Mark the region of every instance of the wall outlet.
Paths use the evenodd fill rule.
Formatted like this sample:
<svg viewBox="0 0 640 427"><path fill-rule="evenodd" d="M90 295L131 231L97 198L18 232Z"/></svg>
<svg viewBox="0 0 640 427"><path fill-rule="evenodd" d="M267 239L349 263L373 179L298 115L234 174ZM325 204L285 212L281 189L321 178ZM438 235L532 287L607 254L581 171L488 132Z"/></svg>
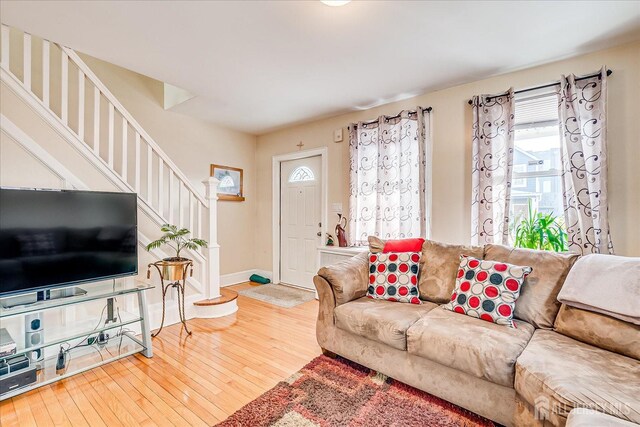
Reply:
<svg viewBox="0 0 640 427"><path fill-rule="evenodd" d="M341 128L334 131L334 142L337 143L342 142L343 140L343 129Z"/></svg>
<svg viewBox="0 0 640 427"><path fill-rule="evenodd" d="M332 212L337 214L338 213L342 213L342 203L332 203Z"/></svg>

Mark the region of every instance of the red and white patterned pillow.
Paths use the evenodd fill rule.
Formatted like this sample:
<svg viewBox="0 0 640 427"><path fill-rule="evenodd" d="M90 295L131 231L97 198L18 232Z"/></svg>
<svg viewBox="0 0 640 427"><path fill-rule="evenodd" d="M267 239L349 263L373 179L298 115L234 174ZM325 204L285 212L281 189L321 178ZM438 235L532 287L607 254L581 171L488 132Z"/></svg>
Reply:
<svg viewBox="0 0 640 427"><path fill-rule="evenodd" d="M516 328L513 318L516 302L520 294L521 288L526 278L531 272L533 268L526 266L519 266L495 261L481 260L468 256L462 255L459 269L457 275L456 286L451 297L451 301L442 307L449 310L498 324Z"/></svg>
<svg viewBox="0 0 640 427"><path fill-rule="evenodd" d="M419 252L392 252L388 253L369 253L369 260L370 272L367 296L370 298L416 304L422 303L418 296L418 276L420 256Z"/></svg>

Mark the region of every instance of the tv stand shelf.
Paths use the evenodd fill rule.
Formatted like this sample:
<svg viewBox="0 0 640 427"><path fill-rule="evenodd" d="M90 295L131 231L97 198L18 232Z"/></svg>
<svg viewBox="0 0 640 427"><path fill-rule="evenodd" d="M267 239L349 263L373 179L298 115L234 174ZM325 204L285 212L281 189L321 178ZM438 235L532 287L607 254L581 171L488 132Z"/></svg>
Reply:
<svg viewBox="0 0 640 427"><path fill-rule="evenodd" d="M71 376L140 352L147 357L153 357L145 292L154 287L143 282L125 283L130 281L113 281L113 283L82 284L85 294L37 302L25 305L15 305L15 297L11 297L0 299L0 324L7 325L12 317L24 316L34 313L40 313L63 307L77 306L93 301L103 300L107 301L123 295L135 295L137 302L137 312L121 310L118 303L117 319L106 319L104 315L107 305L102 311L88 317L84 317L75 324L54 328L45 327L44 340L36 345L26 345L23 338L15 336L13 338L17 345L16 352L8 358L23 354L27 355L36 350L45 351L46 348L54 347L53 354L38 362L41 367L37 372L37 382L0 394L0 401ZM65 369L56 370L57 352L60 346L69 349ZM110 334L107 342L100 344L90 341L101 333ZM133 327L139 325L141 335L135 335L127 326ZM92 310L90 305L83 310Z"/></svg>

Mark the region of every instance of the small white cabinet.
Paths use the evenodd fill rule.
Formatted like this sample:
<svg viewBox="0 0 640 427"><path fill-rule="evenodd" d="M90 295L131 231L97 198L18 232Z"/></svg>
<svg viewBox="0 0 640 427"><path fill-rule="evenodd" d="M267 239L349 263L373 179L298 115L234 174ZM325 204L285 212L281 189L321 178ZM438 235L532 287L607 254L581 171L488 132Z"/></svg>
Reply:
<svg viewBox="0 0 640 427"><path fill-rule="evenodd" d="M322 246L318 248L318 264L319 268L330 265L334 263L348 259L361 253L368 251L368 247L364 246L360 247L348 247L326 246Z"/></svg>

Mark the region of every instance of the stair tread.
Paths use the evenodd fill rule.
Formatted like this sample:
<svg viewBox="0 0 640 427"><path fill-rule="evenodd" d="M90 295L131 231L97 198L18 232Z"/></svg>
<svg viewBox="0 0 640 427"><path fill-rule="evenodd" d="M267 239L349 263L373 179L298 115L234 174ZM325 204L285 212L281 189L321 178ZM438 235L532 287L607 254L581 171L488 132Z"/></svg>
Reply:
<svg viewBox="0 0 640 427"><path fill-rule="evenodd" d="M199 306L207 306L223 304L234 300L238 297L238 293L232 290L223 288L220 292L221 292L221 296L216 298L202 300L194 302L194 305Z"/></svg>

